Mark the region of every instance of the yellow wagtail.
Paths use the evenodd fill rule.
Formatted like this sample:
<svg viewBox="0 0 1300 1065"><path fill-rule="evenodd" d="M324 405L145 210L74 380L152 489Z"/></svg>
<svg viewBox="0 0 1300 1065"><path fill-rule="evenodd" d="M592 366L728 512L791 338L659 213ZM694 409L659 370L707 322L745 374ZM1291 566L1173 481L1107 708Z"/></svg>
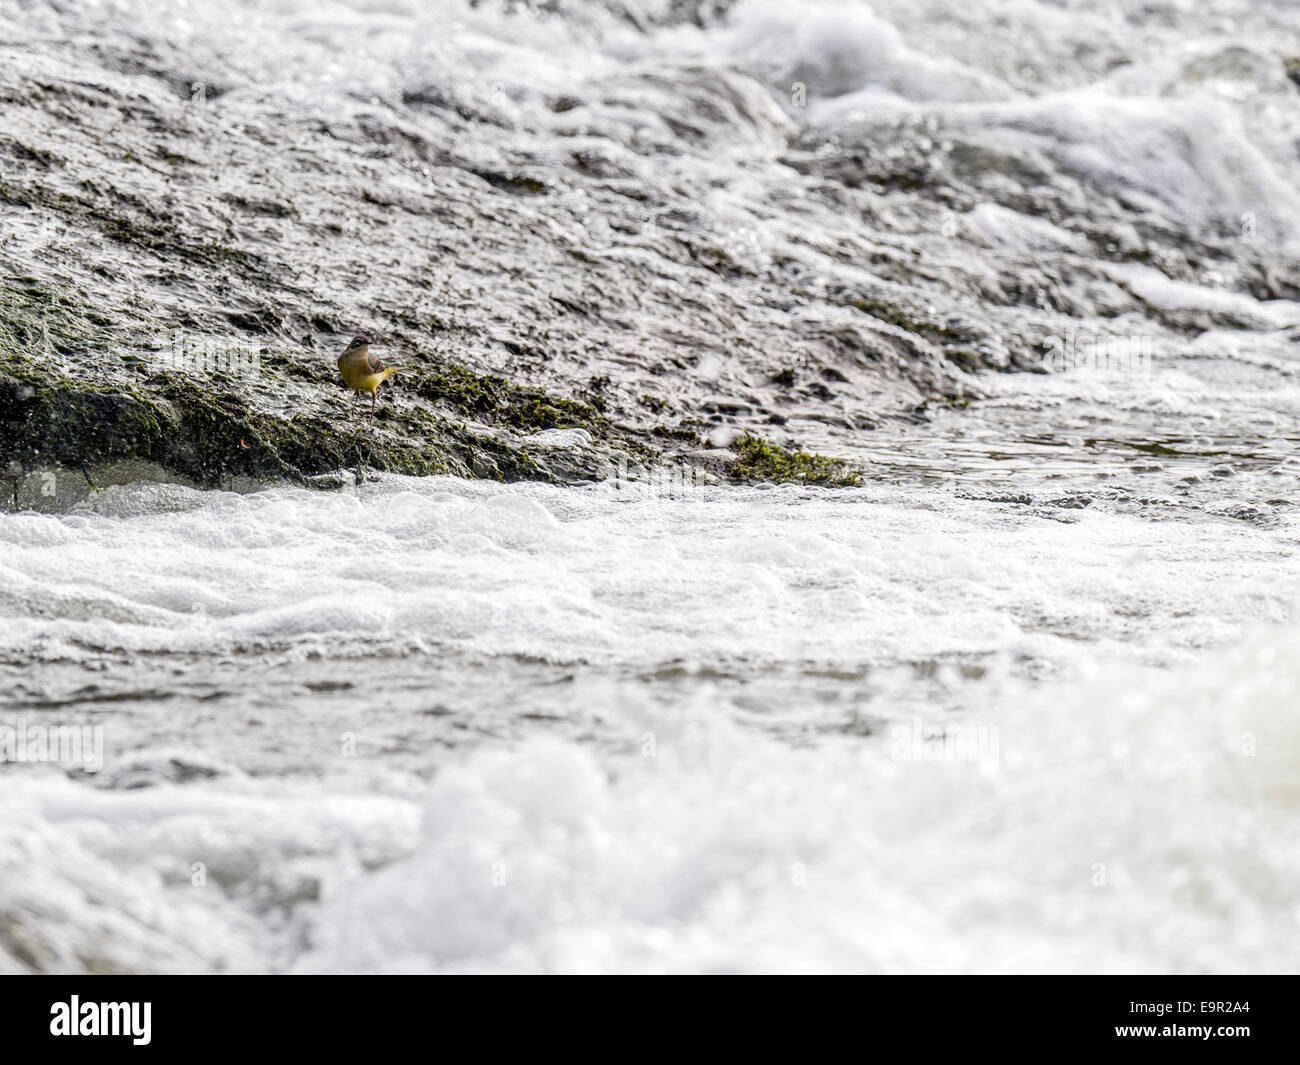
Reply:
<svg viewBox="0 0 1300 1065"><path fill-rule="evenodd" d="M368 391L372 397L372 418L375 414L377 390L387 377L403 368L388 367L376 356L370 353L371 337L361 335L354 337L338 360L339 369L347 386L358 393Z"/></svg>

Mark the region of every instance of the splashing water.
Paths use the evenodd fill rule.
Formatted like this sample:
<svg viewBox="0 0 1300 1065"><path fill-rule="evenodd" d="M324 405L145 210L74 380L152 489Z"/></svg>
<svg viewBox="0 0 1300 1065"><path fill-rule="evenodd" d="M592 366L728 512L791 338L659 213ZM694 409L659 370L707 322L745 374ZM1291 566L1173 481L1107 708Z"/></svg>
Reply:
<svg viewBox="0 0 1300 1065"><path fill-rule="evenodd" d="M571 4L558 11L415 3L142 4L0 8L0 44L25 78L62 77L91 63L218 101L248 156L210 180L326 217L354 188L332 173L299 190L287 129L334 123L341 167L360 143L386 183L398 146L437 139L419 109L456 112L498 132L438 145L428 164L552 180L545 207L508 192L539 232L639 270L669 222L640 237L590 189L552 179L579 153L587 171L667 205L691 189L695 218L735 278L734 326L685 372L670 359L712 328L682 271L620 284L646 295L637 316L576 331L547 384L574 386L605 373L630 412L652 381L680 411L717 408L707 429L781 425L810 445L864 464L859 488L630 483L565 487L377 476L328 494L275 485L237 493L131 480L92 492L65 476L0 518L0 744L12 743L0 780L0 971L294 971L1287 971L1295 967L1300 667L1296 665L1300 292L1295 286L1300 125L1292 81L1300 34L1285 3L902 3ZM363 220L312 251L323 303L381 307L425 268L348 273L373 234ZM87 232L32 236L14 212L3 250L16 271L90 278ZM449 275L481 324L533 314L531 271L489 288L454 254ZM927 347L863 351L854 299L877 310L884 291L910 309L890 344L928 329ZM430 234L391 205L382 247L427 265ZM935 383L966 380L975 402L925 400L907 374L929 357ZM292 221L265 220L249 241L302 247ZM123 257L110 289L155 284L147 263ZM758 345L771 318L794 339L780 352ZM37 736L73 757L16 757ZM604 328L645 341L635 353L603 344ZM1046 374L978 373L1056 358ZM159 299L195 300L189 278ZM139 195L163 195L164 180L144 175ZM572 429L535 446L580 446ZM879 394L911 418L884 417Z"/></svg>

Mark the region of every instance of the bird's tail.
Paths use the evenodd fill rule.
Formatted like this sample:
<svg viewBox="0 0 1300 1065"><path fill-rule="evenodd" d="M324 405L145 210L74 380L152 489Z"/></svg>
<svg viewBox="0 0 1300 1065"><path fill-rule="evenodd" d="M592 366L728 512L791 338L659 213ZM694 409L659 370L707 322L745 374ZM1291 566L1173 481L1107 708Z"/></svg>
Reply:
<svg viewBox="0 0 1300 1065"><path fill-rule="evenodd" d="M386 367L384 373L384 379L393 374L399 372L406 372L408 368L402 367Z"/></svg>

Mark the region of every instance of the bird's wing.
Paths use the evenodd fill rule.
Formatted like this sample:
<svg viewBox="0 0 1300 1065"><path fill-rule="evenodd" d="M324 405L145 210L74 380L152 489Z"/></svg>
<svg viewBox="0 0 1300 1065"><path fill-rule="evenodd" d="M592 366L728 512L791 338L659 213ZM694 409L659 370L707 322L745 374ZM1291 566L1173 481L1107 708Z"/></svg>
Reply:
<svg viewBox="0 0 1300 1065"><path fill-rule="evenodd" d="M367 372L372 374L383 372L386 368L385 364L377 356L372 353L368 352L366 358L365 365Z"/></svg>

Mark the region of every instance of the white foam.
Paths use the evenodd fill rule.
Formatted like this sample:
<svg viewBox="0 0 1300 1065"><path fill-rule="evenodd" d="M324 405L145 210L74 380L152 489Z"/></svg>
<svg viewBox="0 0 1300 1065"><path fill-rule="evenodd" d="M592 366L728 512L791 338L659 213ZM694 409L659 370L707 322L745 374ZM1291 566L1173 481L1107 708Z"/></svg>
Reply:
<svg viewBox="0 0 1300 1065"><path fill-rule="evenodd" d="M1087 249L1087 242L1081 235L1064 230L1043 219L1025 215L991 203L977 205L969 214L969 221L976 229L997 244L1027 251L1066 251L1083 254Z"/></svg>
<svg viewBox="0 0 1300 1065"><path fill-rule="evenodd" d="M895 26L876 15L867 4L819 1L792 6L775 0L751 0L736 7L730 31L722 38L733 57L754 66L787 94L795 83L802 84L811 99L838 97L867 88L890 92L912 101L947 101L1002 99L1013 93L995 77L956 60L909 45Z"/></svg>
<svg viewBox="0 0 1300 1065"><path fill-rule="evenodd" d="M1170 309L1187 309L1229 313L1249 321L1258 322L1262 329L1283 328L1300 324L1300 303L1280 299L1264 301L1256 300L1242 293L1214 289L1207 286L1170 279L1158 270L1137 264L1113 264L1108 268L1114 275L1125 280L1135 292L1150 304Z"/></svg>
<svg viewBox="0 0 1300 1065"><path fill-rule="evenodd" d="M437 778L426 801L420 842L412 858L357 881L321 912L319 947L299 967L324 971L765 972L769 971L1164 972L1288 971L1299 917L1290 888L1300 870L1289 827L1300 803L1300 732L1291 709L1300 693L1300 673L1291 649L1300 632L1267 633L1184 674L1102 673L1071 693L1005 691L974 718L996 736L997 764L899 762L889 744L833 745L802 752L730 725L705 696L669 712L656 711L626 687L604 692L606 712L627 717L629 734L654 738L654 753L603 764L589 748L540 740L513 752L478 754Z"/></svg>
<svg viewBox="0 0 1300 1065"><path fill-rule="evenodd" d="M292 944L292 928L267 918L267 910L286 912L368 866L388 862L407 852L412 844L415 808L402 798L251 782L244 778L178 787L166 785L122 792L103 791L39 769L11 770L6 773L6 816L0 827L0 909L11 922L0 942L0 971L117 972L267 971Z"/></svg>
<svg viewBox="0 0 1300 1065"><path fill-rule="evenodd" d="M1022 507L971 503L937 491L926 498L884 486L803 496L795 490L696 488L634 497L607 486L574 492L538 486L471 485L451 479L390 479L359 494L322 494L278 487L246 496L214 495L200 509L140 515L124 522L85 514L30 516L4 523L10 547L0 578L0 599L25 606L0 616L0 645L12 652L46 641L142 651L230 651L256 639L284 643L338 632L367 646L403 646L410 637L496 655L536 655L549 660L657 663L700 656L747 663L883 663L953 654L1031 654L1067 667L1075 658L1074 638L1085 634L1120 652L1165 660L1229 627L1262 617L1287 618L1298 587L1293 578L1262 569L1253 559L1285 552L1271 533L1226 522L1218 526L1158 525L1120 514L1081 512L1072 525L1025 516ZM1051 635L1082 614L1096 619L1064 637Z"/></svg>

